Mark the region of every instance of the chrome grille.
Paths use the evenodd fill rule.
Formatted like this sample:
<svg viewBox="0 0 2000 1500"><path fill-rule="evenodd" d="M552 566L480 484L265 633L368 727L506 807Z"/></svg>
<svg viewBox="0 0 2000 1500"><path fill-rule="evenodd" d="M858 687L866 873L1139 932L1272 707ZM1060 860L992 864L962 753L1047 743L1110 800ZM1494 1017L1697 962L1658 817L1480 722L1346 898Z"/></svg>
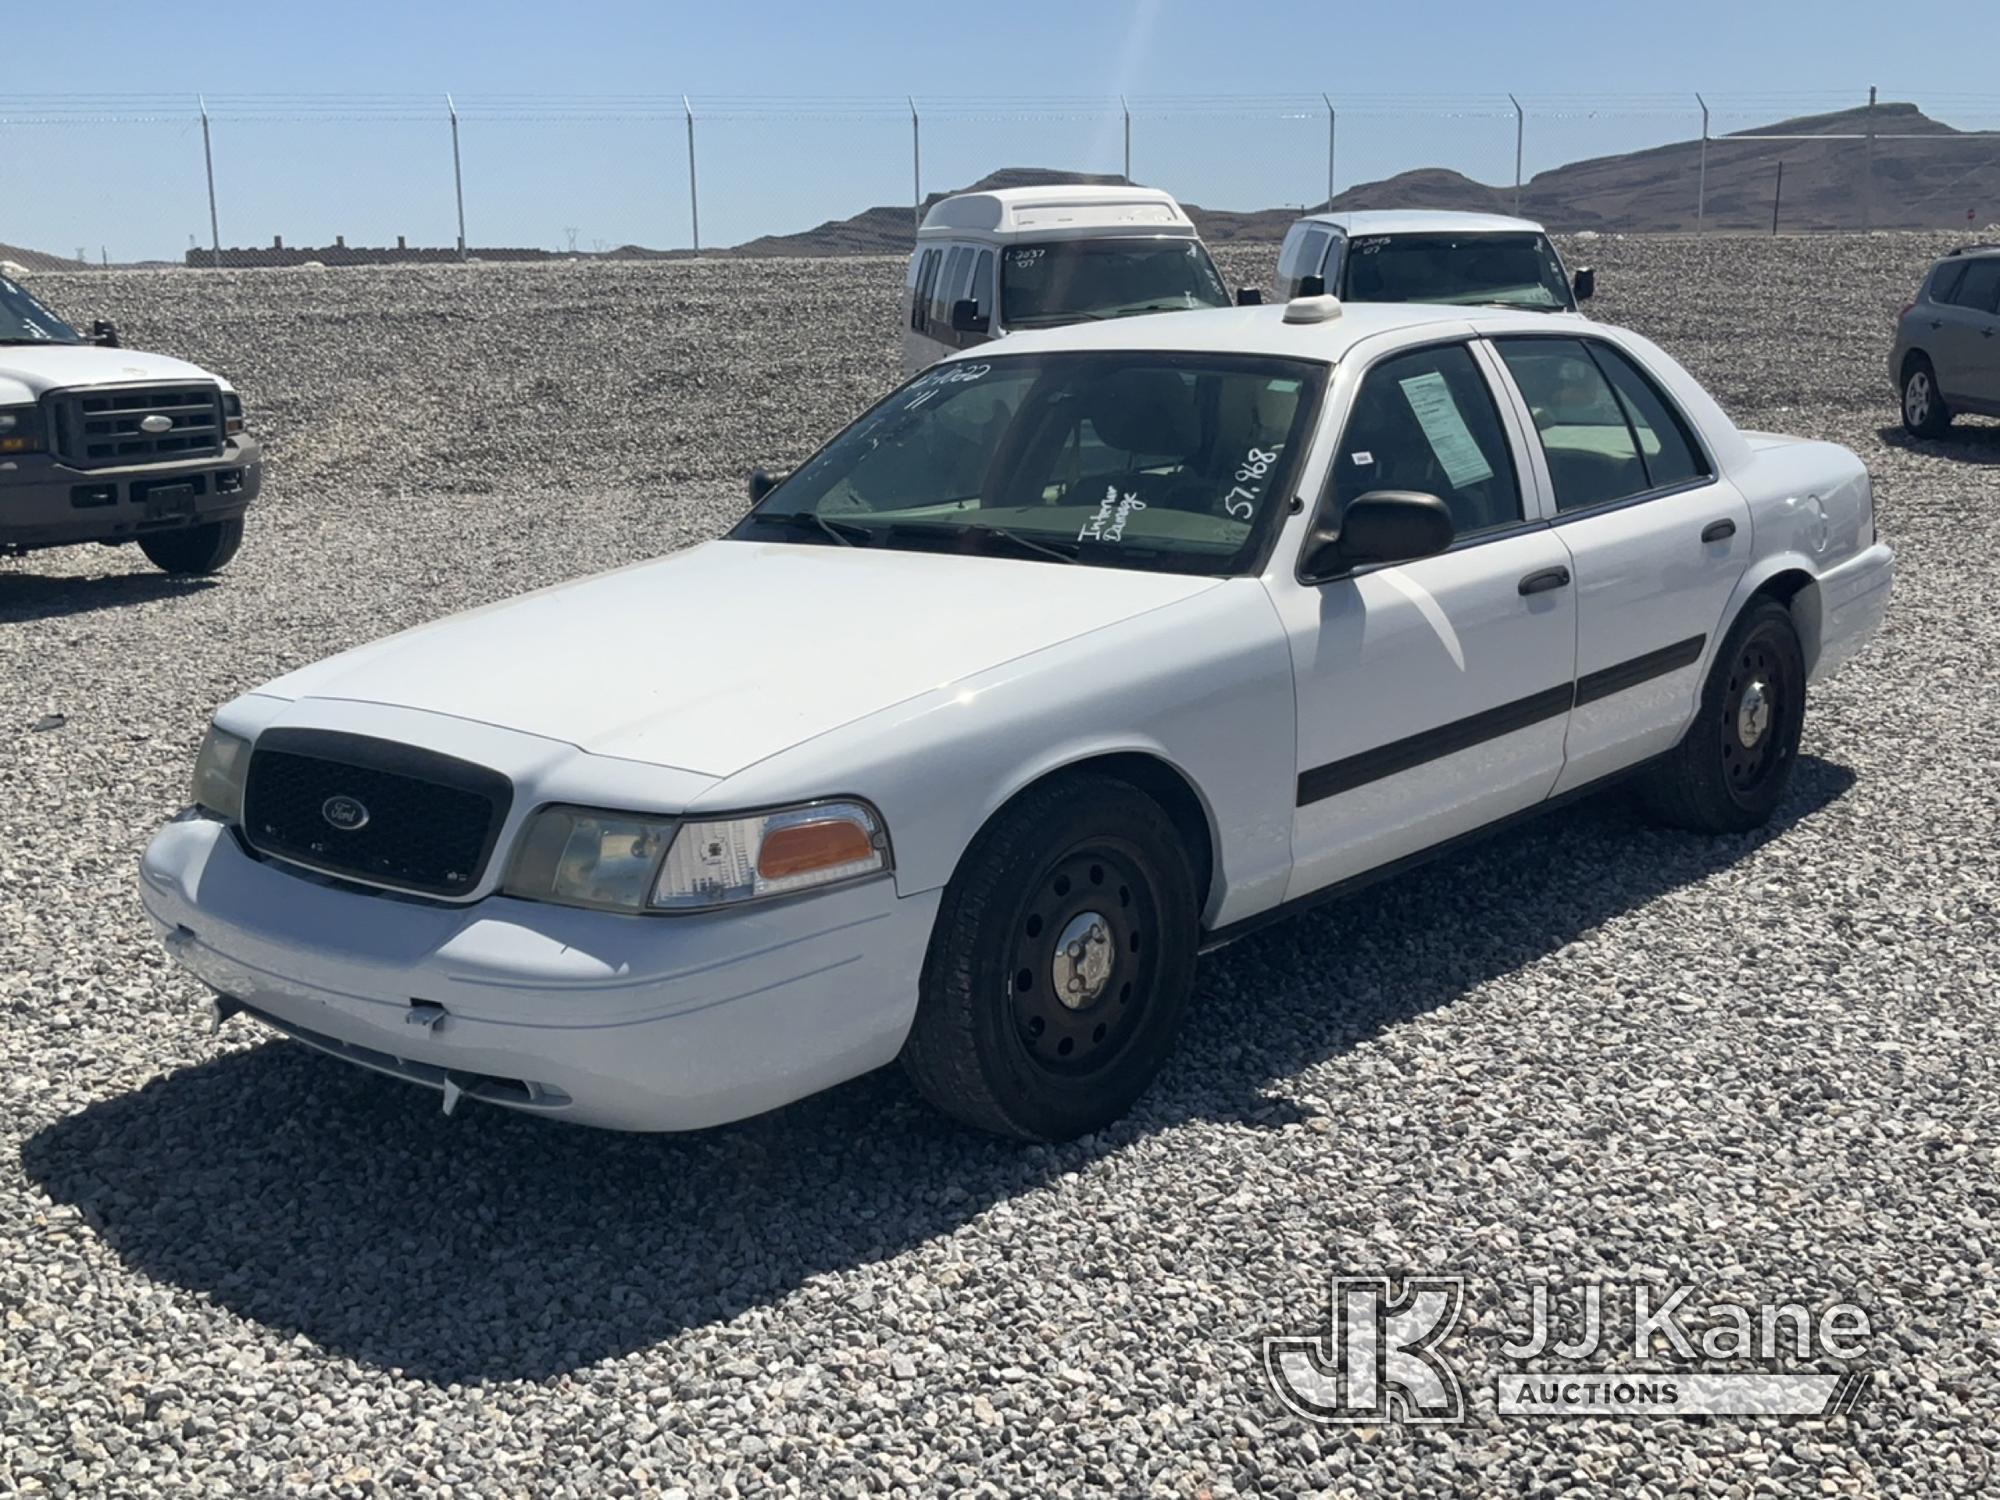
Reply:
<svg viewBox="0 0 2000 1500"><path fill-rule="evenodd" d="M97 468L216 456L224 449L224 422L220 390L215 385L179 384L93 388L58 392L50 397L58 458L76 468Z"/></svg>

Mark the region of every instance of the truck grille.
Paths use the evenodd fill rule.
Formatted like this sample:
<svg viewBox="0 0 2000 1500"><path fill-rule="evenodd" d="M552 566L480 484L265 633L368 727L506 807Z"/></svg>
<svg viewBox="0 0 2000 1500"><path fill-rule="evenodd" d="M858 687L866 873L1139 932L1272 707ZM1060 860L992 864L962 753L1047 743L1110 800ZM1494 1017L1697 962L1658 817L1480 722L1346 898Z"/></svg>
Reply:
<svg viewBox="0 0 2000 1500"><path fill-rule="evenodd" d="M244 797L243 832L250 846L271 857L368 884L440 897L462 897L479 885L511 801L512 782L496 771L437 753L370 737L313 730L273 729L259 737L251 754Z"/></svg>
<svg viewBox="0 0 2000 1500"><path fill-rule="evenodd" d="M73 467L92 468L218 456L224 449L224 421L219 386L194 384L133 387L108 387L58 392L50 397L58 458ZM158 431L147 431L148 419L166 419L165 428L156 420L151 423Z"/></svg>

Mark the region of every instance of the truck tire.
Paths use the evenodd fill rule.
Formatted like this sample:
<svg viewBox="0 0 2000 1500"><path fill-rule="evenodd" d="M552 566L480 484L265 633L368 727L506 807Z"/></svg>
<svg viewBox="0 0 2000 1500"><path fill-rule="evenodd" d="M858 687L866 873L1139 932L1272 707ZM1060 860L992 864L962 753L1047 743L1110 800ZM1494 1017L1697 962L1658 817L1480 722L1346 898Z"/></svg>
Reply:
<svg viewBox="0 0 2000 1500"><path fill-rule="evenodd" d="M1061 1141L1097 1129L1124 1114L1154 1078L1172 1047L1191 985L1197 946L1198 904L1192 863L1174 824L1158 804L1128 783L1106 776L1081 774L1031 788L979 833L944 892L922 974L919 1006L901 1061L922 1094L939 1109L981 1129L1028 1140Z"/></svg>
<svg viewBox="0 0 2000 1500"><path fill-rule="evenodd" d="M1715 654L1694 721L1680 743L1643 777L1639 789L1655 818L1672 826L1716 834L1747 831L1766 823L1782 798L1795 763L1805 712L1806 666L1795 626L1787 605L1769 597L1753 600L1739 617Z"/></svg>
<svg viewBox="0 0 2000 1500"><path fill-rule="evenodd" d="M243 521L241 517L143 536L139 541L140 548L149 560L168 574L178 576L196 576L212 574L227 564L238 551L243 535Z"/></svg>

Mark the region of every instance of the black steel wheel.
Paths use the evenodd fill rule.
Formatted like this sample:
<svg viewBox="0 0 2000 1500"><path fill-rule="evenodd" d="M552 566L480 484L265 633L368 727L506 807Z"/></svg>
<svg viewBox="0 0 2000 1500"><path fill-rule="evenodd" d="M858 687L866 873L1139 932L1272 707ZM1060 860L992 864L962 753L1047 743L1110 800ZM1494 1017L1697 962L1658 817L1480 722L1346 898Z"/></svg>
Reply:
<svg viewBox="0 0 2000 1500"><path fill-rule="evenodd" d="M981 1128L1028 1139L1062 1140L1096 1129L1123 1114L1156 1074L1171 1048L1191 982L1199 921L1192 862L1172 821L1158 804L1124 781L1081 773L1029 789L981 832L943 895L923 976L918 1012L903 1053L903 1063L923 1094L939 1108Z"/></svg>
<svg viewBox="0 0 2000 1500"><path fill-rule="evenodd" d="M1663 822L1709 832L1745 831L1767 821L1784 795L1796 759L1805 713L1806 669L1802 647L1788 605L1767 597L1751 602L1720 645L1704 685L1699 710L1683 740L1641 782L1649 804Z"/></svg>

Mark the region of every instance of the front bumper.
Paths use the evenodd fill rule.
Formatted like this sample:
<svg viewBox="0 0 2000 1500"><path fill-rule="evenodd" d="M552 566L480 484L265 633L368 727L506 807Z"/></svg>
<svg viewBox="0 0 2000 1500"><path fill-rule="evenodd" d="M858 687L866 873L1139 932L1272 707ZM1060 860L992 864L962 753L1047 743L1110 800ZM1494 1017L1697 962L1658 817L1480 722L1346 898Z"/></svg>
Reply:
<svg viewBox="0 0 2000 1500"><path fill-rule="evenodd" d="M0 550L23 550L93 541L116 543L131 541L142 535L241 516L260 491L263 472L260 443L240 435L227 440L222 455L183 462L86 469L70 467L45 454L20 455L0 462Z"/></svg>
<svg viewBox="0 0 2000 1500"><path fill-rule="evenodd" d="M939 891L901 899L888 878L721 915L636 917L492 897L460 907L397 899L321 882L249 855L226 826L194 818L169 824L141 858L141 900L175 958L215 990L300 1040L347 1060L455 1094L586 1124L626 1130L691 1130L757 1114L871 1070L895 1058L909 1027Z"/></svg>

